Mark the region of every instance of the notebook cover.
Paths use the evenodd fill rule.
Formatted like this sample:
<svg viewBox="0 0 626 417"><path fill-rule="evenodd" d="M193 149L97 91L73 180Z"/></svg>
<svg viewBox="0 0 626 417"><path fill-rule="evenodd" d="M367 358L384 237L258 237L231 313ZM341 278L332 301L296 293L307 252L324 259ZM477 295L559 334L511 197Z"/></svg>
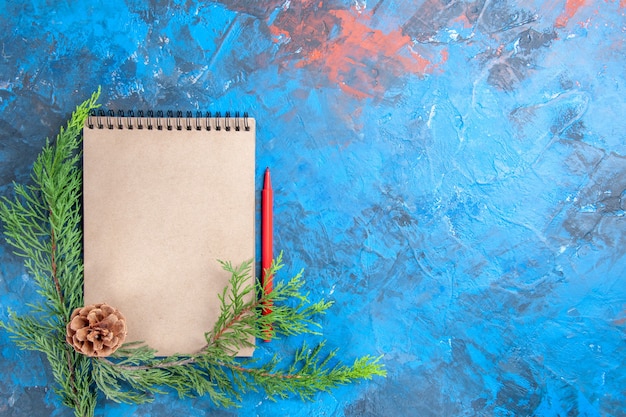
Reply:
<svg viewBox="0 0 626 417"><path fill-rule="evenodd" d="M223 270L218 260L229 261L236 265L255 257L255 120L248 119L250 130L181 130L84 128L83 178L84 182L84 283L85 305L104 302L120 310L127 320L128 334L126 341L143 341L156 350L159 356L195 353L207 344L203 333L212 329L219 314L218 294L227 286L230 275ZM251 356L253 349L239 351L239 356Z"/></svg>

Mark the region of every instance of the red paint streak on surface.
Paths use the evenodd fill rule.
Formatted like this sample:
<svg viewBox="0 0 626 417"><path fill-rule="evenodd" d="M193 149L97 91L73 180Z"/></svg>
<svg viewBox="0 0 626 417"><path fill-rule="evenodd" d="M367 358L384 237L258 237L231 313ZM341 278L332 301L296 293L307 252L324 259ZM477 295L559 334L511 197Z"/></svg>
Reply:
<svg viewBox="0 0 626 417"><path fill-rule="evenodd" d="M619 6L621 8L625 8L626 6L626 0L621 0Z"/></svg>
<svg viewBox="0 0 626 417"><path fill-rule="evenodd" d="M384 92L386 80L380 79L380 74L384 72L396 77L408 72L420 74L424 74L430 62L415 51L409 49L411 38L402 34L399 30L386 34L378 30L373 30L354 15L347 11L339 10L330 13L341 21L341 32L335 41L322 46L323 50L319 50L309 56L309 63L322 64L327 72L329 79L346 92L359 98L371 97Z"/></svg>
<svg viewBox="0 0 626 417"><path fill-rule="evenodd" d="M444 64L448 61L449 57L449 50L446 48L441 51L441 59L439 63L437 64L436 65L437 68L441 70L443 64Z"/></svg>
<svg viewBox="0 0 626 417"><path fill-rule="evenodd" d="M474 23L470 21L466 14L462 14L452 19L451 22L460 24L465 28L471 28L474 24Z"/></svg>
<svg viewBox="0 0 626 417"><path fill-rule="evenodd" d="M283 38L287 38L290 36L288 32L279 28L275 26L270 26L269 28L270 32L274 38L274 42L278 42L280 38L285 37Z"/></svg>
<svg viewBox="0 0 626 417"><path fill-rule="evenodd" d="M566 26L569 20L575 15L579 8L585 4L586 0L567 0L565 5L565 9L563 13L558 17L556 21L555 26L561 28ZM620 1L626 1L622 0Z"/></svg>
<svg viewBox="0 0 626 417"><path fill-rule="evenodd" d="M296 67L307 67L317 69L327 77L330 82L338 86L348 94L361 99L381 96L393 84L401 77L406 74L424 75L437 69L447 58L447 50L439 58L432 52L420 50L413 46L410 37L402 33L401 27L388 33L369 27L369 16L364 13L360 14L349 10L326 10L302 3L281 14L274 22L275 28L270 28L272 35L289 36L289 42L281 46L288 60L298 56ZM440 61L433 65L434 60Z"/></svg>

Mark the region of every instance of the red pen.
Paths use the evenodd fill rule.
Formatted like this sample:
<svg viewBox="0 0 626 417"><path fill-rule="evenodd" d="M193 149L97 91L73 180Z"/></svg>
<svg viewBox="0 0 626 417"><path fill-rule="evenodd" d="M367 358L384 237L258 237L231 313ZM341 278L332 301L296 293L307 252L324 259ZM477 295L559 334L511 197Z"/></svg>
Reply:
<svg viewBox="0 0 626 417"><path fill-rule="evenodd" d="M262 192L262 225L261 229L262 241L262 285L266 294L272 291L273 287L273 275L269 274L273 258L273 192L271 184L270 171L267 167L264 176L264 180ZM272 310L272 301L267 301L263 307L262 314L267 316ZM266 331L266 342L270 341L272 327L270 326Z"/></svg>

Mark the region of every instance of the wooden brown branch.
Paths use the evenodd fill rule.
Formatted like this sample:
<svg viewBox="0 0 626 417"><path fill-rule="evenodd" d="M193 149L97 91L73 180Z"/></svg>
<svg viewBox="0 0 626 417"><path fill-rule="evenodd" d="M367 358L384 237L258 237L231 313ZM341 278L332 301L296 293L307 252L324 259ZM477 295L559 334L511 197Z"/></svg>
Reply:
<svg viewBox="0 0 626 417"><path fill-rule="evenodd" d="M51 244L51 268L52 278L60 301L64 306L64 296L61 288L57 270L56 255L57 246L54 228L53 229L52 224L50 228ZM52 212L49 213L52 215Z"/></svg>
<svg viewBox="0 0 626 417"><path fill-rule="evenodd" d="M196 363L195 357L188 358L176 361L159 363L152 365L123 365L117 364L105 358L100 358L94 359L124 371L142 371L156 369L166 369L171 367L188 365ZM264 372L232 364L216 361L215 365L226 367L239 372L251 374L256 374L263 377L268 377L286 379L299 379L303 376L295 374L284 374Z"/></svg>
<svg viewBox="0 0 626 417"><path fill-rule="evenodd" d="M58 274L58 269L56 259L57 244L55 231L51 221L50 223L51 249L51 272L53 281L61 304L64 305L64 296L62 291ZM69 380L71 387L76 410L79 404L78 395L78 390L75 381L75 373L74 364L72 360L69 345L68 346L65 351L69 375ZM50 216L52 216L52 212L50 209Z"/></svg>

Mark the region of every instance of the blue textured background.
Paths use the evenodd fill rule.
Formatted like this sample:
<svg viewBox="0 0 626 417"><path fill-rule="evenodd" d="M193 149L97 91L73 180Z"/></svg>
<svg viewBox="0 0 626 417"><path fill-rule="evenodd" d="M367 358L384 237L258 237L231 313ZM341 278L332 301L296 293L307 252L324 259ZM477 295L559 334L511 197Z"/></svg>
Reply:
<svg viewBox="0 0 626 417"><path fill-rule="evenodd" d="M208 399L180 400L173 396L158 396L153 404L136 407L101 401L97 416L523 416L626 416L626 397L626 45L626 0L492 1L283 1L153 1L21 2L0 0L0 194L11 195L10 181L27 182L30 168L46 137L53 137L76 105L102 85L101 102L110 109L245 110L257 119L257 185L265 166L271 166L275 190L275 249L285 251L285 278L305 267L311 298L324 297L337 303L323 320L324 336L346 362L362 354L382 355L389 377L340 388L305 404L296 399L273 403L260 394L247 396L240 410L216 410ZM71 416L50 390L54 380L41 355L20 351L0 331L0 416ZM6 320L6 306L21 311L23 303L35 297L33 282L6 245L0 246L0 319ZM289 339L262 345L257 355L292 352L302 341Z"/></svg>

